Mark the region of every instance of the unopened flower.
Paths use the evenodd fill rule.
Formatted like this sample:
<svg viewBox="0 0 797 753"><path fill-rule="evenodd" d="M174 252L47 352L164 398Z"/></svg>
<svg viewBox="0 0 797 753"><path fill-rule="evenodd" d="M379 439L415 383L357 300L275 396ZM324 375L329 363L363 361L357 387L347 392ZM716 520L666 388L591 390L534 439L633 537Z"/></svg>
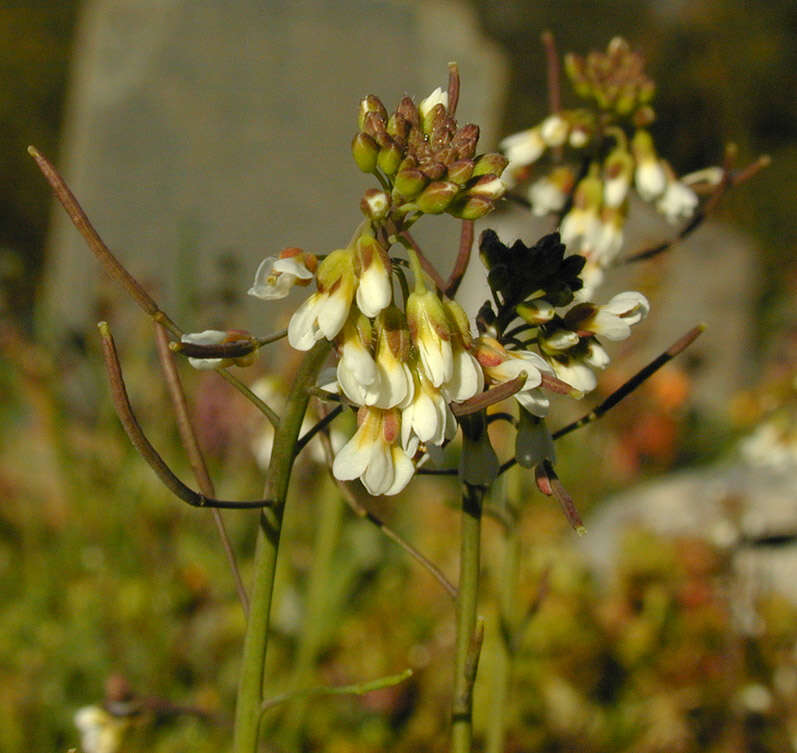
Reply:
<svg viewBox="0 0 797 753"><path fill-rule="evenodd" d="M391 495L399 493L407 484L414 473L415 469L411 459L398 443L401 419L397 410L385 410L369 407L362 407L358 414L358 428L354 435L337 454L333 463L333 475L340 480L351 480L359 477L368 492L374 495Z"/></svg>
<svg viewBox="0 0 797 753"><path fill-rule="evenodd" d="M597 380L594 373L583 360L568 353L562 353L550 359L550 363L557 378L565 382L582 395L591 391L597 386Z"/></svg>
<svg viewBox="0 0 797 753"><path fill-rule="evenodd" d="M303 302L293 315L288 325L288 339L291 346L298 350L309 350L318 341L323 338L331 340L339 333L348 316L356 287L352 249L338 249L329 254L318 267L318 291Z"/></svg>
<svg viewBox="0 0 797 753"><path fill-rule="evenodd" d="M294 285L307 285L313 277L316 266L315 256L311 254L306 254L297 248L286 248L280 253L280 257L267 257L261 262L256 271L252 287L247 291L249 295L265 300L285 299Z"/></svg>

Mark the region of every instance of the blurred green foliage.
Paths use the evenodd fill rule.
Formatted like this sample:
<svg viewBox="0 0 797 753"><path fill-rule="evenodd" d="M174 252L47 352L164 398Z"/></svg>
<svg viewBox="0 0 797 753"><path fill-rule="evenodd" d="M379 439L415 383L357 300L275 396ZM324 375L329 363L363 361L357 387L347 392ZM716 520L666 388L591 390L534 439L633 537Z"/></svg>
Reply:
<svg viewBox="0 0 797 753"><path fill-rule="evenodd" d="M211 721L182 716L158 720L145 714L133 724L124 752L215 751L227 749L244 620L209 514L172 500L125 439L101 389L95 397L101 407L92 423L68 417L55 396L64 369L35 345L6 333L0 372L5 393L0 480L4 502L0 512L0 668L0 748L5 751L65 750L79 741L71 719L77 707L101 701L108 676L121 673L139 694L211 711ZM522 613L534 601L544 577L549 585L538 611L518 635L510 700L507 752L535 751L732 753L739 750L783 753L795 718L793 665L797 608L774 598L759 602L760 630L754 636L739 631L727 557L700 540L667 540L639 532L628 537L608 583L596 580L574 546L575 539L555 503L536 494L530 478L522 476L521 568L516 598ZM436 583L370 524L351 515L322 471L303 461L288 509L276 599L275 636L269 655L269 695L320 684L337 685L373 679L412 667L416 674L406 683L361 697L322 697L273 709L266 715L266 751L446 751L453 626L453 605ZM199 415L228 416L226 440L212 445L209 459L222 496L248 498L262 483L246 445L263 424L249 417L243 400L212 374L185 373ZM421 477L398 499L371 500L371 507L450 574L455 573L456 482ZM123 355L132 399L151 438L184 478L191 476L179 450L163 388L155 386L152 353L145 349ZM495 605L504 552L500 525L488 521L485 532L482 610L489 624L477 686L476 737L482 737L491 710L489 684L498 639ZM252 578L253 514L226 515L247 583ZM562 472L584 495L596 471L576 444L562 446ZM317 529L331 508L333 547L324 555L315 547ZM297 673L297 666L306 629L315 635L307 672ZM311 607L306 600L312 577L324 598ZM313 565L320 555L328 565L314 576Z"/></svg>

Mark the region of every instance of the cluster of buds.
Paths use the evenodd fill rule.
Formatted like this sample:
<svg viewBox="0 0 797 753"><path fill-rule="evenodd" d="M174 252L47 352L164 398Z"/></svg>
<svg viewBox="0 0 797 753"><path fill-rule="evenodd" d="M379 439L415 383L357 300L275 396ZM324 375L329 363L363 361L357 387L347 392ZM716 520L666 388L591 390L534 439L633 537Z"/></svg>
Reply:
<svg viewBox="0 0 797 753"><path fill-rule="evenodd" d="M602 280L604 270L616 257L622 246L630 190L632 185L644 201L650 202L672 223L690 219L699 203L697 190L716 184L723 177L720 168L711 168L679 178L667 161L659 157L648 127L656 118L650 103L655 86L643 72L643 57L631 51L626 40L614 37L605 53L592 52L585 58L573 54L566 56L566 70L577 95L591 104L587 107L552 113L535 127L507 137L500 144L509 161L504 180L513 183L531 178L533 165L546 155L552 158L552 168L531 183L528 196L532 210L538 216L558 213L562 238L569 250L584 255L588 260L583 273L586 294L590 294Z"/></svg>
<svg viewBox="0 0 797 753"><path fill-rule="evenodd" d="M476 155L479 127L470 123L459 128L448 106L448 94L438 88L417 106L408 96L403 98L391 115L375 95L365 96L360 105L357 132L353 138L352 151L356 163L361 170L376 175L382 188L368 188L361 202L361 210L372 220L392 219L400 228L407 220L421 215L447 213L459 218L472 220L484 217L507 190L500 177L508 161L498 153Z"/></svg>

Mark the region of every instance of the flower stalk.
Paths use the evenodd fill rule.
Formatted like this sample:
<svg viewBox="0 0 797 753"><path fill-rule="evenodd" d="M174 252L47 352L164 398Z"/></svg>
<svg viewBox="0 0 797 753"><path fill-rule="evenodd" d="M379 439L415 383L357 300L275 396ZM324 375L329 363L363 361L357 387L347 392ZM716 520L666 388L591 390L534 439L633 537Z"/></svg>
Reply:
<svg viewBox="0 0 797 753"><path fill-rule="evenodd" d="M300 366L287 402L287 408L276 430L264 495L271 503L271 507L263 509L260 516L255 558L255 579L250 595L250 609L245 638L235 715L233 753L256 753L263 698L263 685L273 589L284 508L300 430L312 388L330 350L330 342L322 339L310 349Z"/></svg>
<svg viewBox="0 0 797 753"><path fill-rule="evenodd" d="M477 627L477 612L480 558L481 523L484 487L465 483L463 489L461 520L460 573L456 611L455 669L452 710L452 753L470 753L472 746L473 683L475 678L474 653L472 647Z"/></svg>

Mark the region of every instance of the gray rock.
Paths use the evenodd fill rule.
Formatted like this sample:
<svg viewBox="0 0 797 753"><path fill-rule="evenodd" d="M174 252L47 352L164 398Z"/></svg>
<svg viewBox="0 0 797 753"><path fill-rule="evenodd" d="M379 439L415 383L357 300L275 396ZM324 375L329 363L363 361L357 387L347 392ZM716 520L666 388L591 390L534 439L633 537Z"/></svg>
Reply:
<svg viewBox="0 0 797 753"><path fill-rule="evenodd" d="M358 171L349 153L360 98L374 92L391 108L405 92L419 99L447 80L447 61L459 61L463 85L459 118L481 124L484 147L495 144L506 75L503 58L480 33L472 9L464 2L401 2L362 0L263 3L258 0L95 0L86 4L79 30L61 162L63 172L104 239L179 323L196 330L228 321L229 307L216 305L220 288L244 293L261 258L293 244L323 254L346 243L360 220L359 199L372 180ZM41 332L49 341L71 329L82 331L96 320L103 295L121 299L118 289L103 282L78 235L58 206L55 210L39 319ZM231 324L262 333L274 329L278 309L251 299ZM438 232L420 233L428 246L455 253L457 224L433 222Z"/></svg>

